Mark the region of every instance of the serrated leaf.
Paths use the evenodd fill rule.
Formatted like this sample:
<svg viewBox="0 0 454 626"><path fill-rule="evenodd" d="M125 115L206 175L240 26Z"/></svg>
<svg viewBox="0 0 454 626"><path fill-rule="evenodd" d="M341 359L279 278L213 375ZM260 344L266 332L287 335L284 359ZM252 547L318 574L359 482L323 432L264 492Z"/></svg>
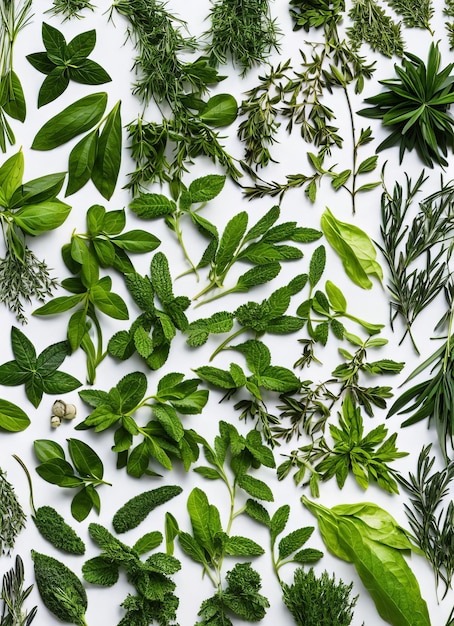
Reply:
<svg viewBox="0 0 454 626"><path fill-rule="evenodd" d="M313 287L318 283L324 271L326 263L326 248L322 245L315 249L313 253L310 261L309 274L309 284Z"/></svg>
<svg viewBox="0 0 454 626"><path fill-rule="evenodd" d="M252 557L264 554L264 550L262 547L252 540L241 536L232 536L227 539L224 547L227 555L234 556Z"/></svg>
<svg viewBox="0 0 454 626"><path fill-rule="evenodd" d="M238 486L242 488L247 493L253 497L258 499L271 502L275 500L272 492L269 486L263 481L247 474L243 474L238 480Z"/></svg>
<svg viewBox="0 0 454 626"><path fill-rule="evenodd" d="M304 545L311 536L314 530L314 527L305 527L293 531L281 539L278 545L279 559L287 559L293 552L295 552Z"/></svg>

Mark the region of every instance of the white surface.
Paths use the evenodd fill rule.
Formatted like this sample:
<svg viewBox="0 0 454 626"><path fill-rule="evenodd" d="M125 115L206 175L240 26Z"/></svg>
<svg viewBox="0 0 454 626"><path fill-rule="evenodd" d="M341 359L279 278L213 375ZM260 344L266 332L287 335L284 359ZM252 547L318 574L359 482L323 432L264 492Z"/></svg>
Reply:
<svg viewBox="0 0 454 626"><path fill-rule="evenodd" d="M13 483L25 510L29 513L26 477L10 454L18 454L32 471L36 505L50 504L59 510L87 541L87 557L98 554L87 533L88 522L97 521L110 528L111 519L118 506L135 494L162 484L181 484L185 493L154 512L149 520L123 538L130 545L147 530L163 530L164 512L169 509L176 516L181 528L190 529L185 503L190 490L196 485L204 489L226 520L227 500L220 486L177 467L160 481L144 477L140 482L115 469L115 455L110 451L112 433L75 432L69 423L54 431L48 425L53 398L45 396L36 411L25 397L22 387L1 387L0 396L18 404L28 413L33 423L23 434L0 434L0 465ZM20 35L15 50L15 68L24 85L28 111L25 125L12 121L18 142L0 162L22 146L25 156L25 180L66 169L69 151L77 140L47 153L30 151L31 140L44 122L83 95L103 90L109 93L108 110L121 98L123 124L130 122L142 109L130 92L133 51L125 41L125 20L114 13L114 24L108 21L109 2L98 0L95 13L88 12L85 19L63 23L45 14L44 19L64 32L67 42L76 34L96 27L98 42L91 58L99 62L113 76L113 82L96 88L71 83L64 95L38 111L35 105L39 87L44 77L29 65L24 55L44 49L41 38L42 12L52 4L35 2L33 22ZM82 438L96 450L105 464L105 478L114 484L100 488L101 514L98 518L93 512L81 525L70 518L69 504L72 493L42 481L34 471L33 439L52 438L64 445L68 437ZM368 321L387 324L381 335L390 340L388 346L370 356L407 362L401 377L376 380L376 384L400 384L419 362L408 341L399 347L400 327L394 335L389 326L387 291L376 283L371 291L364 292L346 279L339 261L327 246L328 260L323 281L330 278L340 285L348 297L349 311ZM359 196L356 216L352 218L349 198L342 192L335 193L324 183L314 206L307 201L301 189L288 192L282 204L281 220L297 220L300 225L318 228L323 208L328 205L338 218L364 228L372 238L379 238L380 191ZM114 197L107 204L91 183L68 199L73 208L64 226L29 243L38 257L44 257L60 279L68 275L60 259L60 247L69 240L72 230L84 231L87 207L98 202L110 210L128 206L129 194L121 188L133 166L125 146L119 181ZM180 604L178 615L181 626L194 624L201 601L214 593L209 580L201 577L201 568L183 555L177 545L176 555L182 559L182 569L175 577ZM391 496L373 486L364 493L350 476L341 492L334 480L320 485L320 504L330 505L370 500L389 510L402 525L408 526L403 506L405 495ZM244 208L250 213L252 224L274 204L271 198L248 203L229 181L221 195L204 209L204 215L221 229L231 216ZM117 624L123 614L118 605L130 590L124 579L109 590L87 585L88 601L87 624ZM359 594L353 625L379 626L384 624L351 566L326 554L315 569L336 573L336 577L354 583L354 594ZM273 150L280 163L261 171L266 180L284 180L286 173L310 172L305 153L307 149L295 131L290 139L282 126L281 141ZM188 313L190 321L219 310L233 310L244 300L260 301L279 286L307 268L313 246L307 246L302 264L287 263L277 280L244 296L234 295ZM295 487L290 477L278 484L273 472L265 469L256 474L271 485L277 500L266 508L272 513L285 502L292 506L288 529L317 524L299 500L304 490ZM149 391L166 372L181 371L190 377L192 369L206 364L219 339L197 350L190 350L180 335L173 342L169 360L161 370L149 373ZM243 433L254 426L238 421L232 402L217 404L222 394L211 390L209 403L202 415L185 417L185 426L194 428L212 442L219 418L231 421ZM410 561L428 605L433 626L443 626L454 602L452 591L438 604L431 566L421 557L413 556ZM292 58L296 67L305 40L314 36L303 31L293 32L286 0L274 0L272 10L284 33L281 54L272 56L272 64ZM25 560L27 583L34 582L29 550L33 548L59 558L79 574L84 558L63 556L42 540L30 519L15 547ZM253 562L263 577L263 593L268 596L272 605L262 623L292 625L292 618L281 603L279 586L271 571L269 552ZM399 432L397 446L411 454L394 465L404 473L414 471L421 446L437 439L425 422ZM32 318L22 330L34 343L38 352L50 344L65 338L68 314L46 319ZM140 222L128 211L127 228L148 228L162 240L161 250L169 257L173 277L185 269L184 260L171 232L160 221ZM379 156L379 167L369 180L375 180L385 159L387 188L392 189L395 178L405 185L404 171L416 180L423 167L412 153L406 155L400 167L397 150L388 150ZM210 7L208 0L189 2L174 0L168 3L169 10L187 20L190 33L197 36L208 26L202 22ZM301 354L297 339L306 336L304 330L293 335L264 339L273 351L273 363L290 367ZM441 299L421 315L414 327L423 358L434 350L430 337L434 325L445 309ZM122 363L107 358L98 369L95 388L108 390L124 373L144 368L134 358ZM336 341L330 340L321 367L315 364L301 374L302 379L325 380L339 361ZM253 69L244 81L228 66L228 78L213 91L233 93L240 102L244 91L256 84L257 71ZM350 156L345 104L341 94L335 92L330 100L345 140L345 150L334 156L345 169ZM377 61L377 72L365 86L364 97L378 92L377 79L392 77L394 61L372 54L365 45L361 53ZM4 308L0 309L1 363L11 359L10 327L17 322ZM235 519L234 533L248 535L268 547L268 532L247 517ZM431 38L427 32L404 30L408 50L426 59ZM442 39L443 67L453 58L447 47L441 4L437 2L434 41ZM39 613L33 624L40 626L61 623L42 605L35 587L28 605L39 604ZM64 362L62 369L83 380L85 375L84 355L80 351ZM175 294L193 296L200 288L192 275L175 282ZM198 176L219 171L212 163L199 158L185 181L189 182ZM129 328L129 323L102 317L105 341L118 329ZM226 143L234 156L243 157L234 126L226 130ZM433 170L423 192L425 196L438 187L441 171ZM363 150L364 158L372 153L381 135L379 122L370 120L376 142ZM137 255L132 259L137 270L147 274L150 255ZM365 418L366 431L384 421L386 412L377 410L374 419ZM224 352L213 363L222 368L240 356ZM81 419L88 413L75 391L64 399L76 403ZM303 444L302 440L274 450L278 465L281 455ZM121 277L110 271L115 291L125 294ZM13 558L0 558L0 576L13 565ZM326 551L316 529L309 545ZM398 416L386 422L389 432L398 431L400 420ZM292 566L280 571L287 582L292 580ZM127 300L132 320L138 314L131 300ZM368 119L357 118L357 129L368 126ZM362 97L353 97L355 111L362 107ZM293 312L305 295L293 297ZM235 559L225 560L225 572L233 566ZM195 237L191 244L203 247Z"/></svg>

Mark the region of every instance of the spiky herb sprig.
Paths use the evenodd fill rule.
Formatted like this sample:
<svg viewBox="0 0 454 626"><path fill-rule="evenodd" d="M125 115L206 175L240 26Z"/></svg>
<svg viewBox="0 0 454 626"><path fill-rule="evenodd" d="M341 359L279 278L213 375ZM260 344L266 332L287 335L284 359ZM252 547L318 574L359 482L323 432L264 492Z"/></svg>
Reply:
<svg viewBox="0 0 454 626"><path fill-rule="evenodd" d="M413 323L422 311L435 299L445 286L449 273L450 240L454 227L454 216L453 209L454 187L451 183L443 184L441 189L420 202L418 211L411 222L408 218L408 213L417 194L421 191L425 179L423 171L415 183L407 176L405 192L402 185L396 182L392 193L386 189L381 198L381 223L380 230L382 242L379 246L388 265L389 271L389 281L388 286L391 296L390 309L391 327L397 317L401 317L406 329L401 340L408 334L417 352L419 352L411 330Z"/></svg>
<svg viewBox="0 0 454 626"><path fill-rule="evenodd" d="M454 119L448 110L454 101L454 77L451 73L454 63L450 63L440 71L441 57L438 44L431 43L428 55L427 64L414 54L406 53L401 66L394 64L396 77L379 81L387 89L364 100L370 107L360 110L358 114L371 119L380 119L389 133L385 140L380 143L376 150L380 151L398 145L401 162L405 152L415 150L423 163L430 167L436 164L446 167L449 163L446 159L449 150L454 149Z"/></svg>
<svg viewBox="0 0 454 626"><path fill-rule="evenodd" d="M445 0L445 7L443 13L447 19L446 18L445 25L448 36L448 40L451 51L454 47L454 0Z"/></svg>
<svg viewBox="0 0 454 626"><path fill-rule="evenodd" d="M429 31L431 35L433 35L433 31L430 25L430 21L435 11L433 5L432 0L386 0L388 4L397 14L402 16L404 25L411 28L413 27L425 29Z"/></svg>
<svg viewBox="0 0 454 626"><path fill-rule="evenodd" d="M3 577L0 597L1 603L0 626L29 626L32 622L37 612L36 605L29 613L24 606L25 602L32 591L33 584L24 589L24 582L25 578L23 561L18 554L15 560L15 566L5 573Z"/></svg>
<svg viewBox="0 0 454 626"><path fill-rule="evenodd" d="M64 17L63 21L65 21L73 18L80 19L84 17L80 12L88 9L93 11L95 7L92 3L86 0L53 0L53 5L47 12L53 15L61 15Z"/></svg>
<svg viewBox="0 0 454 626"><path fill-rule="evenodd" d="M25 526L26 517L24 512L15 492L13 485L8 481L6 473L0 469L0 556L3 554L8 555L14 547L18 535Z"/></svg>
<svg viewBox="0 0 454 626"><path fill-rule="evenodd" d="M232 59L235 65L239 65L243 76L253 66L262 64L273 50L279 51L278 40L279 30L275 20L271 18L269 0L216 0L212 5L209 16L210 26L205 35L209 40L206 50L213 65L226 64L228 56Z"/></svg>
<svg viewBox="0 0 454 626"><path fill-rule="evenodd" d="M454 505L452 499L446 508L442 508L449 491L449 487L454 477L454 461L450 461L448 465L439 471L432 471L436 457L429 457L432 444L423 447L419 455L416 474L410 472L408 480L398 475L397 479L399 483L410 495L410 505L404 504L411 529L415 537L417 545L421 548L432 566L437 587L442 581L445 586L443 599L452 585L454 577L454 563L452 553L452 547L454 539Z"/></svg>
<svg viewBox="0 0 454 626"><path fill-rule="evenodd" d="M402 36L400 23L395 23L391 17L373 0L354 0L353 4L348 14L353 24L347 31L350 42L355 50L359 49L364 41L369 44L372 50L376 50L388 57L392 57L393 55L402 56L404 49L404 41Z"/></svg>

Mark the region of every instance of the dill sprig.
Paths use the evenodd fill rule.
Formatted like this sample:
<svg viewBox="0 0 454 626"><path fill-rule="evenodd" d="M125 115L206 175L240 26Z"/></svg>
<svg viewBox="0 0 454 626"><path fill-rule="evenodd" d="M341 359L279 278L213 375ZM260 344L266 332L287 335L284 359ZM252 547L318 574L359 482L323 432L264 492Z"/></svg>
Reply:
<svg viewBox="0 0 454 626"><path fill-rule="evenodd" d="M38 259L28 247L24 245L23 259L19 257L8 249L4 258L0 260L0 303L4 303L16 316L17 320L22 323L26 323L27 319L24 314L24 303L31 303L33 299L43 303L53 292L57 285L56 279L51 277L46 262Z"/></svg>
<svg viewBox="0 0 454 626"><path fill-rule="evenodd" d="M403 319L405 330L401 343L408 334L416 351L418 350L411 328L418 315L434 300L443 289L449 276L448 262L450 254L450 241L454 228L454 187L452 183L442 186L442 188L419 203L419 209L412 221L409 220L409 211L415 197L420 191L425 179L423 171L415 184L407 175L405 195L402 186L396 182L392 194L385 189L381 199L381 223L380 230L382 242L379 246L388 265L390 276L388 286L392 299L390 303L391 315L391 327L398 316Z"/></svg>
<svg viewBox="0 0 454 626"><path fill-rule="evenodd" d="M95 6L86 0L53 0L53 6L45 12L56 16L57 15L63 15L64 17L63 21L65 21L73 18L80 19L84 17L80 12L87 9L94 11Z"/></svg>
<svg viewBox="0 0 454 626"><path fill-rule="evenodd" d="M7 478L6 472L3 472L0 467L0 556L3 554L8 555L14 547L15 542L18 535L25 526L26 517L16 495L14 488Z"/></svg>
<svg viewBox="0 0 454 626"><path fill-rule="evenodd" d="M358 50L361 46L363 42L368 43L372 50L377 51L388 57L392 57L393 55L402 56L404 51L404 41L402 36L400 23L395 23L391 17L373 0L354 0L353 4L348 14L353 24L346 31L353 49Z"/></svg>
<svg viewBox="0 0 454 626"><path fill-rule="evenodd" d="M404 25L411 28L419 28L428 30L433 36L433 31L430 25L430 21L434 13L434 10L432 0L386 0L387 3L397 14L402 16Z"/></svg>
<svg viewBox="0 0 454 626"><path fill-rule="evenodd" d="M269 0L214 0L209 16L210 22L210 27L203 35L209 39L206 50L213 65L225 64L230 56L235 65L240 66L243 77L253 66L262 64L268 57L273 50L279 51L278 38L280 33L275 20L271 18Z"/></svg>
<svg viewBox="0 0 454 626"><path fill-rule="evenodd" d="M436 458L429 456L432 444L423 447L419 455L416 474L409 473L409 481L401 476L397 476L398 483L409 493L411 505L404 505L409 524L417 544L432 565L437 588L442 581L445 586L443 599L452 585L454 574L454 561L452 550L454 539L454 504L451 498L446 509L442 508L445 499L449 494L449 487L454 477L454 461L450 461L443 469L431 473Z"/></svg>

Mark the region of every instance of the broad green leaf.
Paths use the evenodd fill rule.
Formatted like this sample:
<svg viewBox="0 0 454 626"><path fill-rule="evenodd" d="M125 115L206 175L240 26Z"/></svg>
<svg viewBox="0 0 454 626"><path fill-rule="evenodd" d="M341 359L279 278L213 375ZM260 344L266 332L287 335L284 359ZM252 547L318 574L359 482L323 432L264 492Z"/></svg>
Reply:
<svg viewBox="0 0 454 626"><path fill-rule="evenodd" d="M36 360L37 358L36 351L32 342L26 337L24 333L14 326L11 326L11 344L13 353L19 367L24 370L34 370L36 367Z"/></svg>
<svg viewBox="0 0 454 626"><path fill-rule="evenodd" d="M90 59L85 59L78 63L76 67L72 67L70 74L71 80L82 84L93 85L99 85L104 84L112 80L110 76L103 68L103 67L96 62Z"/></svg>
<svg viewBox="0 0 454 626"><path fill-rule="evenodd" d="M35 69L44 74L49 74L55 68L55 64L51 61L49 59L46 52L39 52L26 55L26 58L31 64Z"/></svg>
<svg viewBox="0 0 454 626"><path fill-rule="evenodd" d="M84 337L87 332L86 314L84 309L79 309L72 314L68 323L67 334L67 338L70 345L71 352L75 352L79 348Z"/></svg>
<svg viewBox="0 0 454 626"><path fill-rule="evenodd" d="M62 364L69 352L69 345L65 340L51 345L44 349L39 355L36 360L36 368L42 376L45 376L51 372L55 371Z"/></svg>
<svg viewBox="0 0 454 626"><path fill-rule="evenodd" d="M66 219L72 207L57 199L45 201L34 205L30 204L26 205L15 211L12 216L15 223L25 232L31 235L37 235L58 228Z"/></svg>
<svg viewBox="0 0 454 626"><path fill-rule="evenodd" d="M150 551L160 546L163 540L163 536L161 532L157 531L152 531L147 533L143 536L137 540L132 549L139 554L145 554Z"/></svg>
<svg viewBox="0 0 454 626"><path fill-rule="evenodd" d="M0 168L0 204L5 207L9 207L12 198L17 189L21 187L24 171L24 156L22 150L19 150L18 152L7 159Z"/></svg>
<svg viewBox="0 0 454 626"><path fill-rule="evenodd" d="M129 208L139 217L143 219L151 219L160 217L164 217L173 213L176 209L175 203L163 195L155 193L148 194L141 194L129 204Z"/></svg>
<svg viewBox="0 0 454 626"><path fill-rule="evenodd" d="M59 458L53 458L36 467L36 470L40 477L52 484L67 488L74 488L83 485L83 481L79 477L75 476L73 468L66 460Z"/></svg>
<svg viewBox="0 0 454 626"><path fill-rule="evenodd" d="M132 230L112 238L111 237L111 242L116 246L130 252L141 253L153 251L159 246L161 242L155 235L143 230Z"/></svg>
<svg viewBox="0 0 454 626"><path fill-rule="evenodd" d="M207 202L213 199L220 194L225 184L226 176L219 175L213 174L215 175L209 175L198 178L191 182L188 190L190 195L191 201L193 203Z"/></svg>
<svg viewBox="0 0 454 626"><path fill-rule="evenodd" d="M23 89L20 80L14 71L10 70L2 77L1 97L2 107L5 113L11 117L24 123L26 115L26 104Z"/></svg>
<svg viewBox="0 0 454 626"><path fill-rule="evenodd" d="M89 559L82 564L82 574L85 581L89 583L101 585L108 587L112 586L119 580L119 567L117 563L115 563L108 559L101 556L97 556Z"/></svg>
<svg viewBox="0 0 454 626"><path fill-rule="evenodd" d="M65 91L69 84L69 72L63 67L55 67L46 77L43 82L38 93L38 109L56 99Z"/></svg>
<svg viewBox="0 0 454 626"><path fill-rule="evenodd" d="M67 107L43 125L34 138L31 148L37 150L50 150L64 144L78 135L90 130L101 120L107 104L107 95L104 91L86 96Z"/></svg>
<svg viewBox="0 0 454 626"><path fill-rule="evenodd" d="M77 143L70 152L68 164L68 182L65 194L67 196L71 195L79 190L90 180L96 156L99 132L97 129L90 132Z"/></svg>
<svg viewBox="0 0 454 626"><path fill-rule="evenodd" d="M29 181L25 183L16 189L9 203L8 208L12 209L16 209L22 206L33 204L33 205L42 203L42 202L54 199L61 189L63 185L66 174L64 171L63 173L58 173L46 175Z"/></svg>
<svg viewBox="0 0 454 626"><path fill-rule="evenodd" d="M87 478L92 477L102 480L104 471L103 463L95 451L86 443L77 439L71 438L67 440L68 442L68 450L74 466L81 477Z"/></svg>
<svg viewBox="0 0 454 626"><path fill-rule="evenodd" d="M0 384L6 386L14 386L24 384L27 379L30 375L30 371L24 370L19 367L17 361L13 360L0 365Z"/></svg>
<svg viewBox="0 0 454 626"><path fill-rule="evenodd" d="M252 268L239 277L236 287L236 290L241 291L246 291L256 286L264 284L274 279L279 273L281 269L279 262L271 262L269 263Z"/></svg>
<svg viewBox="0 0 454 626"><path fill-rule="evenodd" d="M246 502L245 510L244 512L252 518L257 521L268 527L272 526L271 525L271 519L269 514L262 504L249 498Z"/></svg>
<svg viewBox="0 0 454 626"><path fill-rule="evenodd" d="M127 473L132 476L138 478L142 477L144 475L148 468L150 457L149 449L147 444L144 440L134 448L132 450L128 457L127 466Z"/></svg>
<svg viewBox="0 0 454 626"><path fill-rule="evenodd" d="M196 487L191 492L188 497L187 507L190 518L194 536L197 542L204 548L210 552L212 547L212 538L209 527L210 507L207 496L201 489Z"/></svg>
<svg viewBox="0 0 454 626"><path fill-rule="evenodd" d="M331 281L327 280L325 284L325 288L330 304L332 308L335 312L345 313L347 308L347 303L345 298L341 290Z"/></svg>
<svg viewBox="0 0 454 626"><path fill-rule="evenodd" d="M96 44L96 29L92 29L77 35L67 44L67 53L68 59L75 60L86 58L93 51Z"/></svg>
<svg viewBox="0 0 454 626"><path fill-rule="evenodd" d="M258 375L267 369L271 362L271 354L269 349L263 342L255 340L249 340L241 344L238 344L231 347L245 355L247 364L250 371Z"/></svg>
<svg viewBox="0 0 454 626"><path fill-rule="evenodd" d="M178 534L178 538L180 545L182 549L190 558L199 563L203 564L207 564L204 551L196 539L186 532L180 531Z"/></svg>
<svg viewBox="0 0 454 626"><path fill-rule="evenodd" d="M31 423L30 419L22 409L13 403L3 399L0 399L0 429L10 432L20 432L26 429Z"/></svg>
<svg viewBox="0 0 454 626"><path fill-rule="evenodd" d="M97 258L101 267L108 267L112 266L115 260L115 248L111 241L107 239L101 238L95 238L92 242L93 248Z"/></svg>
<svg viewBox="0 0 454 626"><path fill-rule="evenodd" d="M127 307L123 299L118 295L112 292L104 290L98 283L91 288L91 299L94 305L103 313L115 319L123 320L127 320L129 316Z"/></svg>
<svg viewBox="0 0 454 626"><path fill-rule="evenodd" d="M73 376L67 373L59 371L55 371L42 378L42 388L44 393L52 395L59 395L71 392L83 384Z"/></svg>
<svg viewBox="0 0 454 626"><path fill-rule="evenodd" d="M229 372L215 367L209 366L202 366L194 370L197 375L203 380L217 387L225 389L235 389L236 385L230 373Z"/></svg>
<svg viewBox="0 0 454 626"><path fill-rule="evenodd" d="M209 99L199 116L200 119L207 124L214 127L220 127L229 125L235 121L238 113L238 106L234 97L229 94L217 94Z"/></svg>
<svg viewBox="0 0 454 626"><path fill-rule="evenodd" d="M271 539L273 544L278 535L279 535L283 532L287 524L290 512L290 506L286 504L278 508L272 517L270 526L271 530Z"/></svg>
<svg viewBox="0 0 454 626"><path fill-rule="evenodd" d="M232 260L237 249L241 242L246 230L248 221L248 212L242 211L229 220L225 228L220 240L215 260L217 274L221 275Z"/></svg>
<svg viewBox="0 0 454 626"><path fill-rule="evenodd" d="M38 407L42 399L43 393L43 382L41 377L35 373L31 373L29 377L25 380L25 392L27 397L36 409Z"/></svg>
<svg viewBox="0 0 454 626"><path fill-rule="evenodd" d="M279 557L281 559L285 559L298 550L306 543L311 536L314 530L314 527L303 527L305 528L300 528L293 531L281 539L278 545Z"/></svg>
<svg viewBox="0 0 454 626"><path fill-rule="evenodd" d="M73 498L71 504L71 513L75 520L80 522L87 518L93 507L93 500L87 487L83 487Z"/></svg>
<svg viewBox="0 0 454 626"><path fill-rule="evenodd" d="M219 471L213 468L205 466L200 466L195 468L194 467L194 472L210 480L217 480L221 479L222 481L222 476Z"/></svg>
<svg viewBox="0 0 454 626"><path fill-rule="evenodd" d="M144 397L147 389L147 377L141 372L132 372L127 374L120 380L116 386L119 394L120 402L119 409L124 413L125 413L135 410Z"/></svg>
<svg viewBox="0 0 454 626"><path fill-rule="evenodd" d="M253 497L258 499L271 502L275 500L272 492L269 486L263 481L247 474L243 474L238 480L238 486L242 488L247 493Z"/></svg>
<svg viewBox="0 0 454 626"><path fill-rule="evenodd" d="M97 147L96 156L91 175L94 184L103 197L108 201L114 192L119 172L121 161L122 139L122 128L120 107L122 106L120 100L113 108L107 117L97 143Z"/></svg>
<svg viewBox="0 0 454 626"><path fill-rule="evenodd" d="M310 261L309 272L309 282L312 287L316 286L320 279L324 271L326 263L326 248L322 245L315 249L313 253Z"/></svg>
<svg viewBox="0 0 454 626"><path fill-rule="evenodd" d="M152 404L152 410L154 415L165 431L173 441L179 442L184 435L184 430L180 420L174 408L168 405L162 404Z"/></svg>
<svg viewBox="0 0 454 626"><path fill-rule="evenodd" d="M227 539L225 546L225 553L231 556L241 556L248 557L259 556L265 553L263 548L251 539L239 536L232 536Z"/></svg>
<svg viewBox="0 0 454 626"><path fill-rule="evenodd" d="M378 156L374 155L374 156L369 157L360 163L357 169L358 174L370 172L374 170L376 168Z"/></svg>
<svg viewBox="0 0 454 626"><path fill-rule="evenodd" d="M66 60L66 49L67 47L64 35L57 29L51 25L44 22L42 24L42 39L49 59L55 63L58 64Z"/></svg>

